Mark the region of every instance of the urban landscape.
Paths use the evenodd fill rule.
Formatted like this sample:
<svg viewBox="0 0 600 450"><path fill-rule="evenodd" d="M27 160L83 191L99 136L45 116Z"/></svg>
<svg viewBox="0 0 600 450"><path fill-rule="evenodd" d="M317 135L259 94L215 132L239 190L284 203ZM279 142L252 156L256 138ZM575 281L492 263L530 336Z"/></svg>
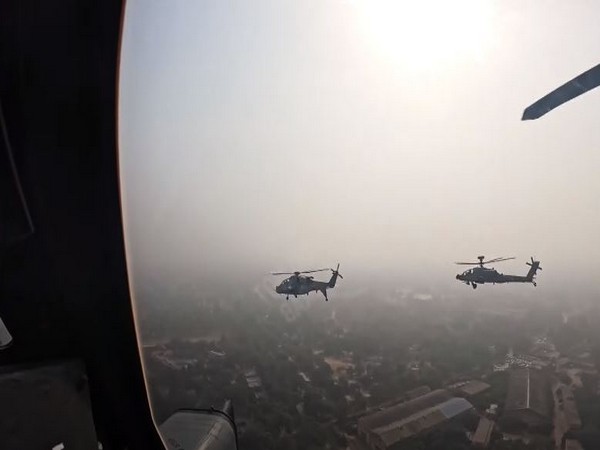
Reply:
<svg viewBox="0 0 600 450"><path fill-rule="evenodd" d="M366 303L357 298L325 303L313 296L287 301L271 296L266 286L260 286L246 299L223 301L209 297L189 303L187 312L160 312L146 306L141 322L144 335L145 367L157 423L179 408L219 408L227 398L233 402L241 449L446 449L486 448L491 449L592 450L600 443L600 387L597 366L600 356L600 335L595 328L600 312L593 306L572 307L568 312L552 303L544 305L531 301L513 300L473 303L455 298L440 300L428 295L371 293L377 299ZM177 333L169 328L169 314Z"/></svg>

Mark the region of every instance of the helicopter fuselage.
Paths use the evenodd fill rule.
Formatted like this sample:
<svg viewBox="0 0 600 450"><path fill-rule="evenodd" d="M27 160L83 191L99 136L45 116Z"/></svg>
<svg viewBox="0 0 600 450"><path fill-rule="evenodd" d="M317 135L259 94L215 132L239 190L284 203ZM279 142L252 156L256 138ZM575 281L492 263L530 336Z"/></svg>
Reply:
<svg viewBox="0 0 600 450"><path fill-rule="evenodd" d="M539 268L539 261L532 261L531 267L528 273L524 276L514 275L507 275L500 273L493 268L479 267L475 267L464 272L456 275L456 279L462 281L475 288L480 284L490 283L494 284L511 283L531 283L536 287L536 283L534 279L536 273Z"/></svg>
<svg viewBox="0 0 600 450"><path fill-rule="evenodd" d="M333 270L332 278L328 281L315 281L312 276L308 276L297 274L292 275L286 279L275 288L276 293L286 295L287 300L291 294L295 297L299 295L307 295L313 291L323 293L326 301L328 301L327 292L327 288L334 288L339 274L337 270Z"/></svg>
<svg viewBox="0 0 600 450"><path fill-rule="evenodd" d="M457 280L466 281L479 284L492 283L522 282L531 282L526 276L506 275L498 272L494 269L480 268L474 268L466 271L456 276Z"/></svg>
<svg viewBox="0 0 600 450"><path fill-rule="evenodd" d="M314 291L318 291L328 287L329 282L315 281L311 277L297 276L292 276L283 281L281 284L276 287L276 292L280 294L297 295L304 295Z"/></svg>

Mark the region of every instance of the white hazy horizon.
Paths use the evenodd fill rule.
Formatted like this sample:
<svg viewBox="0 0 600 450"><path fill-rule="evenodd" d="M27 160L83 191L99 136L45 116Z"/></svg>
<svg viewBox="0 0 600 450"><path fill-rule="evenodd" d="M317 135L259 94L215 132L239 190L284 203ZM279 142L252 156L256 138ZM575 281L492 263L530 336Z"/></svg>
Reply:
<svg viewBox="0 0 600 450"><path fill-rule="evenodd" d="M452 262L485 257L516 256L517 260L494 265L500 272L522 274L531 255L541 259L540 288L548 278L557 286L570 281L595 280L600 270L600 176L600 91L592 91L534 122L519 121L524 107L600 61L600 30L597 25L598 6L590 0L533 2L478 0L413 2L365 1L186 1L128 0L122 42L119 115L121 176L128 256L134 282L161 272L180 272L191 278L247 268L259 272L317 268L342 263L341 273L358 275L363 270L431 276L455 284L454 276L463 269Z"/></svg>

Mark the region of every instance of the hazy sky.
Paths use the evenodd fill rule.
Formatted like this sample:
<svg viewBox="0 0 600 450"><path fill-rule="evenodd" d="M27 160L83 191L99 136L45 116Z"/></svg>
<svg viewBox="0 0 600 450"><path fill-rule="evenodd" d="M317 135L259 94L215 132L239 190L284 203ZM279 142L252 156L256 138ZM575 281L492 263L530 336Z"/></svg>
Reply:
<svg viewBox="0 0 600 450"><path fill-rule="evenodd" d="M520 122L522 109L549 91L600 61L599 4L595 1L454 0L424 1L345 0L201 1L128 0L125 20L120 73L120 157L126 232L134 276L183 270L191 276L243 266L262 271L310 268L342 262L342 274L358 273L366 267L431 273L452 280L458 269L452 262L484 256L517 256L519 260L496 267L506 272L525 272L524 260L533 255L541 259L544 270L540 277L562 280L575 270L595 278L600 269L600 90L590 92L534 122Z"/></svg>

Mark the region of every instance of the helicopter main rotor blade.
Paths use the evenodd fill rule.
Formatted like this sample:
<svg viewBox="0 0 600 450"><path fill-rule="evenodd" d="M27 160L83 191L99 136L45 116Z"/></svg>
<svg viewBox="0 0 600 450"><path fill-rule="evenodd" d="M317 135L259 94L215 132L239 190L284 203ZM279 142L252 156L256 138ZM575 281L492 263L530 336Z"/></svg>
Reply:
<svg viewBox="0 0 600 450"><path fill-rule="evenodd" d="M324 268L326 269L321 269L305 271L285 272L278 272L270 273L273 275L289 275L302 274L318 272L332 270L328 268Z"/></svg>
<svg viewBox="0 0 600 450"><path fill-rule="evenodd" d="M332 269L326 268L322 269L320 269L305 271L301 271L298 273L310 273L326 271L330 270Z"/></svg>
<svg viewBox="0 0 600 450"><path fill-rule="evenodd" d="M599 64L572 79L535 102L524 110L521 120L534 120L544 115L559 106L569 101L590 90L600 86L600 64Z"/></svg>
<svg viewBox="0 0 600 450"><path fill-rule="evenodd" d="M482 260L477 262L455 262L455 264L462 265L483 265L491 263L499 262L508 260L515 259L515 257L498 257L500 258L496 258L485 261Z"/></svg>
<svg viewBox="0 0 600 450"><path fill-rule="evenodd" d="M517 259L514 257L499 257L501 258L497 258L483 262L485 264L504 261L515 259Z"/></svg>

